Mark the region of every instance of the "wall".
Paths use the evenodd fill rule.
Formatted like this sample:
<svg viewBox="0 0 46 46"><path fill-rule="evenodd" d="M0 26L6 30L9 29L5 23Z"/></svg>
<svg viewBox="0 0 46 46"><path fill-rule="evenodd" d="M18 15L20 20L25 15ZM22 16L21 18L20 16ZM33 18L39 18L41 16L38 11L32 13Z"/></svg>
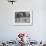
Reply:
<svg viewBox="0 0 46 46"><path fill-rule="evenodd" d="M18 32L25 32L30 34L32 39L35 40L39 41L41 40L45 41L43 40L46 40L46 35L45 37L46 33L46 0L17 0L13 5L9 2L6 1L8 0L0 0L0 40L8 40L15 39L17 36ZM31 26L16 26L12 23L13 21L13 16L15 11L18 10L31 10L32 8L33 12L33 25Z"/></svg>

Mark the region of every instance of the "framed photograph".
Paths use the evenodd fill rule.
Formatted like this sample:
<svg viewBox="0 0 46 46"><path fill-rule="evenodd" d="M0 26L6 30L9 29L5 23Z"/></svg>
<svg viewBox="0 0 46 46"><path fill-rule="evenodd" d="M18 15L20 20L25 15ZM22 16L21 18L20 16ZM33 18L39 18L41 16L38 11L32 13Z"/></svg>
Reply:
<svg viewBox="0 0 46 46"><path fill-rule="evenodd" d="M15 21L14 19L15 25L19 25L17 26L22 25L32 25L32 11L26 11L28 10L24 11L26 10L22 10L20 11L15 11L15 17L14 15L15 19L14 17Z"/></svg>

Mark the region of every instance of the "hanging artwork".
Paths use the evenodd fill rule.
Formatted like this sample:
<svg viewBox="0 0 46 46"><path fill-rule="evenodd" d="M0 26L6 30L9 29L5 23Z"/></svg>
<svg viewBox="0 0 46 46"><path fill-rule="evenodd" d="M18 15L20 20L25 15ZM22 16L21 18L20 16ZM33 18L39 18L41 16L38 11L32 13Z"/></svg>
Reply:
<svg viewBox="0 0 46 46"><path fill-rule="evenodd" d="M32 25L32 11L27 11L23 10L25 11L16 11L15 13L15 17L14 15L15 19L15 25Z"/></svg>

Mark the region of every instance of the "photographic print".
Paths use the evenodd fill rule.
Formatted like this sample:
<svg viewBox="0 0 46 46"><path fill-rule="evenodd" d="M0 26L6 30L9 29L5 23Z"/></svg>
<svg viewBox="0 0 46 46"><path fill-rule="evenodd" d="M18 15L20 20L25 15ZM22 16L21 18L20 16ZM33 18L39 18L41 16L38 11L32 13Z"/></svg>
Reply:
<svg viewBox="0 0 46 46"><path fill-rule="evenodd" d="M16 11L15 14L15 24L18 25L32 25L32 12L26 11Z"/></svg>

